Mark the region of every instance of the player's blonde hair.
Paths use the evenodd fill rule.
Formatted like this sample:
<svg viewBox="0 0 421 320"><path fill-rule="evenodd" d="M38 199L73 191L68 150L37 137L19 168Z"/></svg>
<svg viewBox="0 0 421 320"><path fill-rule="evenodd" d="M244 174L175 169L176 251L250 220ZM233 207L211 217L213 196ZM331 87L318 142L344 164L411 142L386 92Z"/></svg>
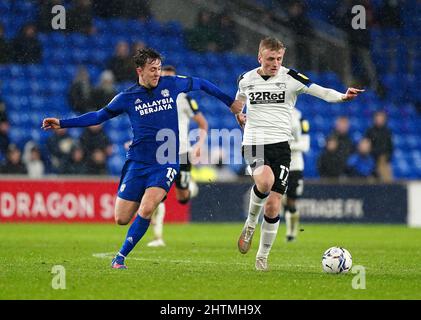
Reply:
<svg viewBox="0 0 421 320"><path fill-rule="evenodd" d="M286 49L285 45L281 41L276 38L272 37L266 37L260 41L259 48L259 53L261 53L264 49L268 49L272 51L278 51L282 49Z"/></svg>

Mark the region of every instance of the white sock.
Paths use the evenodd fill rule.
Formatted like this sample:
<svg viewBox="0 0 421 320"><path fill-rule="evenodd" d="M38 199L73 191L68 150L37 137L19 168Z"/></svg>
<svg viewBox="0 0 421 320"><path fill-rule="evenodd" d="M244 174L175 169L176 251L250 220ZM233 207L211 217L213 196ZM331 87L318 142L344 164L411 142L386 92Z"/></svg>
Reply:
<svg viewBox="0 0 421 320"><path fill-rule="evenodd" d="M166 210L165 205L162 201L158 206L154 213L154 217L155 225L154 223L153 229L154 235L156 239L162 239L163 233L163 226L165 214Z"/></svg>
<svg viewBox="0 0 421 320"><path fill-rule="evenodd" d="M190 194L190 199L191 199L197 196L197 195L199 191L199 189L197 183L195 181L191 180L188 187Z"/></svg>
<svg viewBox="0 0 421 320"><path fill-rule="evenodd" d="M248 214L247 223L252 226L255 227L258 221L259 216L266 202L268 197L263 198L263 199L257 196L254 190L254 185L250 192L250 196L249 209Z"/></svg>
<svg viewBox="0 0 421 320"><path fill-rule="evenodd" d="M285 213L286 231L286 235L288 236L297 237L298 232L299 220L299 214L297 210L295 213L291 213L288 209Z"/></svg>
<svg viewBox="0 0 421 320"><path fill-rule="evenodd" d="M257 254L257 257L263 257L267 258L274 242L276 238L277 233L279 226L279 218L276 223L270 223L265 220L264 218L261 227L261 231L259 247Z"/></svg>

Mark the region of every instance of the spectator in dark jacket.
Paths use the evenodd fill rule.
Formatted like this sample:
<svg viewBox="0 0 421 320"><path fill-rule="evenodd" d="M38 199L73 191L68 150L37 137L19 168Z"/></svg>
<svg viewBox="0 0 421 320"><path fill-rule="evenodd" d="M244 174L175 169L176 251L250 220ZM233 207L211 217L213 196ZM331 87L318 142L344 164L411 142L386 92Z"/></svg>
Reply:
<svg viewBox="0 0 421 320"><path fill-rule="evenodd" d="M54 172L59 173L64 165L68 160L72 148L75 143L74 139L67 133L67 129L54 130L54 134L47 139L47 148L50 154L52 167Z"/></svg>
<svg viewBox="0 0 421 320"><path fill-rule="evenodd" d="M337 164L341 162L341 157L338 150L338 140L332 136L327 139L325 148L318 160L318 169L320 177L325 178L338 178L344 173L344 169Z"/></svg>
<svg viewBox="0 0 421 320"><path fill-rule="evenodd" d="M345 171L347 159L354 150L354 145L349 135L349 119L344 116L336 118L335 129L331 135L336 138L338 142L338 150L339 160L337 165L343 172Z"/></svg>
<svg viewBox="0 0 421 320"><path fill-rule="evenodd" d="M18 63L27 64L36 63L40 63L42 54L41 45L37 37L37 30L34 24L30 23L22 27L21 31L17 37L13 40L14 60Z"/></svg>
<svg viewBox="0 0 421 320"><path fill-rule="evenodd" d="M136 75L134 71L135 67L132 59L130 56L130 49L129 44L125 41L121 41L116 45L115 54L111 59L108 64L108 68L113 72L116 82L120 82L133 80Z"/></svg>
<svg viewBox="0 0 421 320"><path fill-rule="evenodd" d="M356 153L352 154L349 158L347 162L347 174L351 177L362 177L366 178L373 177L375 170L375 161L371 154L371 144L370 139L364 138L360 140L358 145L358 149Z"/></svg>
<svg viewBox="0 0 421 320"><path fill-rule="evenodd" d="M92 104L92 100L93 88L90 81L89 74L85 67L80 67L77 72L70 88L69 95L69 102L72 108L77 112L82 114L90 111L94 111L95 109Z"/></svg>
<svg viewBox="0 0 421 320"><path fill-rule="evenodd" d="M187 39L189 46L192 50L200 52L213 51L218 51L218 30L214 22L215 19L211 13L205 10L199 12L196 23L195 27L187 32Z"/></svg>
<svg viewBox="0 0 421 320"><path fill-rule="evenodd" d="M387 126L387 114L383 111L379 111L374 114L373 125L370 129L368 129L365 136L371 141L372 147L372 151L371 153L374 158L376 162L376 174L382 182L391 182L393 178L392 177L392 171L390 162L393 154L393 149L392 134L390 130Z"/></svg>
<svg viewBox="0 0 421 320"><path fill-rule="evenodd" d="M2 153L4 157L5 156L9 145L10 144L9 133L10 126L6 112L6 107L3 101L2 102L0 97L0 153Z"/></svg>
<svg viewBox="0 0 421 320"><path fill-rule="evenodd" d="M21 151L18 149L16 145L12 144L10 144L7 151L6 156L6 161L1 165L0 169L0 173L7 174L27 174L27 170L21 159Z"/></svg>
<svg viewBox="0 0 421 320"><path fill-rule="evenodd" d="M88 174L98 175L102 175L107 173L107 169L106 164L107 159L112 153L112 145L109 139L103 130L101 125L87 127L80 138L80 143L86 155L87 171Z"/></svg>
<svg viewBox="0 0 421 320"><path fill-rule="evenodd" d="M69 9L68 20L68 25L67 30L71 32L78 32L87 34L91 35L97 32L93 24L93 15L92 4L91 0L76 0L73 8Z"/></svg>
<svg viewBox="0 0 421 320"><path fill-rule="evenodd" d="M94 110L98 110L102 108L108 104L114 97L117 93L114 84L114 75L110 70L106 70L101 73L100 78L100 82L98 86L93 90L92 95L92 105Z"/></svg>
<svg viewBox="0 0 421 320"><path fill-rule="evenodd" d="M70 154L70 155L66 162L64 162L62 167L60 171L61 174L79 175L83 175L88 173L88 168L87 163L85 158L85 154L83 149L79 144L75 144L72 148Z"/></svg>
<svg viewBox="0 0 421 320"><path fill-rule="evenodd" d="M239 43L239 37L237 32L236 27L234 22L229 14L222 14L218 19L218 24L217 28L218 32L217 43L218 51L230 51L234 49Z"/></svg>
<svg viewBox="0 0 421 320"><path fill-rule="evenodd" d="M52 20L54 16L52 12L52 8L57 5L64 5L62 0L40 0L38 6L38 15L37 26L39 31L42 32L50 32L54 31L52 28Z"/></svg>
<svg viewBox="0 0 421 320"><path fill-rule="evenodd" d="M11 47L10 43L6 40L5 35L4 27L3 24L0 23L0 64L6 64L10 62L11 60Z"/></svg>
<svg viewBox="0 0 421 320"><path fill-rule="evenodd" d="M292 1L288 7L288 27L296 34L295 40L295 44L296 66L301 70L309 70L311 67L311 59L310 42L312 35L312 28L307 17L305 5L302 1Z"/></svg>

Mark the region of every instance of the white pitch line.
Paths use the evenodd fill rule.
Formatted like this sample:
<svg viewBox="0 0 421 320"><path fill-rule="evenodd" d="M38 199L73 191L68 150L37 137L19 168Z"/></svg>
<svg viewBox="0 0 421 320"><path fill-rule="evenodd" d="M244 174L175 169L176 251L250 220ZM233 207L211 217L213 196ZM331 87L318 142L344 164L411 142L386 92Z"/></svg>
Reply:
<svg viewBox="0 0 421 320"><path fill-rule="evenodd" d="M236 265L247 266L251 265L249 263L229 262L218 262L202 260L176 260L172 259L152 258L144 258L132 257L131 255L130 259L133 260L151 262L165 262L174 263L195 264L211 264L218 265L216 264L223 265L231 265L235 264ZM114 252L110 253L95 253L91 256L98 258L104 259L108 259L114 257L115 253Z"/></svg>
<svg viewBox="0 0 421 320"><path fill-rule="evenodd" d="M201 264L224 265L236 265L241 266L250 267L250 263L234 262L219 262L204 260L186 260L164 259L160 257L158 258L141 258L130 256L130 260L142 261L146 262L171 263L194 264ZM92 256L96 258L105 259L109 259L115 257L115 252L110 252L106 253L93 253ZM295 265L286 263L284 264L271 264L272 267L305 267L302 265ZM311 266L306 266L307 270Z"/></svg>

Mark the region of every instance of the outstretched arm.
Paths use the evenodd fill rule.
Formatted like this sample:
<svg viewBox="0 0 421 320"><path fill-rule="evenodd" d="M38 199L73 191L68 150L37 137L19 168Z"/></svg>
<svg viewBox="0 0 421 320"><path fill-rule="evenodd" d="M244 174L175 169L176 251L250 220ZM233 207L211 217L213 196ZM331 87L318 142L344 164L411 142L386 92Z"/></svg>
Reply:
<svg viewBox="0 0 421 320"><path fill-rule="evenodd" d="M347 93L343 94L333 89L325 88L319 85L313 83L306 89L305 93L309 94L324 100L331 103L335 103L347 101L351 100L358 96L359 93L364 92L364 90L353 88L348 88Z"/></svg>
<svg viewBox="0 0 421 320"><path fill-rule="evenodd" d="M215 97L227 105L235 115L241 112L243 106L241 102L231 97L220 90L219 88L209 81L204 79L192 77L192 90L202 90L211 95Z"/></svg>
<svg viewBox="0 0 421 320"><path fill-rule="evenodd" d="M47 118L43 120L42 128L45 130L76 127L86 127L99 124L110 119L115 117L120 114L124 112L124 108L127 103L125 101L122 94L117 94L107 106L97 111L87 113L77 117L68 119L60 120L56 118Z"/></svg>
<svg viewBox="0 0 421 320"><path fill-rule="evenodd" d="M54 129L66 128L77 127L86 127L99 124L103 122L112 118L113 114L109 111L104 108L100 110L95 112L90 112L77 117L68 119L60 120L56 118L47 118L43 120L42 128L45 130Z"/></svg>

